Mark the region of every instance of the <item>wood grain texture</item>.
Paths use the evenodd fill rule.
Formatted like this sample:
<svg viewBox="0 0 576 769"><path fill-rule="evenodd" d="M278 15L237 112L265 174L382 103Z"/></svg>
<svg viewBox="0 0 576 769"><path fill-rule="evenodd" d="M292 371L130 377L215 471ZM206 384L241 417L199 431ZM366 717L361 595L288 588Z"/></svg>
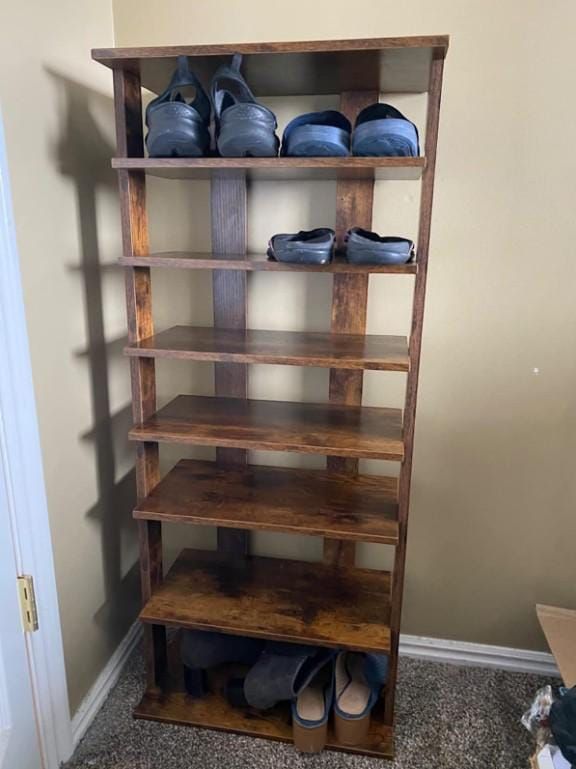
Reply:
<svg viewBox="0 0 576 769"><path fill-rule="evenodd" d="M229 179L214 177L211 182L211 225L213 249L220 253L242 254L246 252L247 229L247 195L245 178ZM213 270L213 307L214 325L216 329L230 329L237 332L244 332L247 324L247 276L245 272L234 272L223 270ZM246 365L238 362L215 363L215 394L246 399L248 386L248 370ZM248 532L224 529L217 532L219 550L235 553L249 553L249 536ZM223 464L246 464L248 454L242 449L220 447L217 451L217 460Z"/></svg>
<svg viewBox="0 0 576 769"><path fill-rule="evenodd" d="M114 96L117 151L131 157L143 155L142 113L140 81L138 76L128 71L119 70L114 72ZM148 228L144 173L137 171L121 171L119 175L119 192L122 232L123 251L125 256L141 256L149 253ZM150 269L144 266L125 268L125 282L128 334L129 341L135 344L154 333L152 310ZM140 521L138 525L142 600L147 601L163 577L161 524L154 521ZM156 411L155 363L153 359L135 358L130 360L133 417L136 422L144 421ZM166 675L166 640L164 628L151 626L145 630L144 643L148 686L153 690L159 689L164 683ZM157 442L137 442L135 466L138 498L145 497L159 481L159 458Z"/></svg>
<svg viewBox="0 0 576 769"><path fill-rule="evenodd" d="M333 285L331 331L335 334L365 334L369 273L359 274L334 274ZM336 239L338 247L343 248L346 230L355 225L371 230L374 179L355 180L339 179L336 190ZM330 402L359 406L362 402L363 372L333 368L330 373L329 394ZM374 91L343 92L340 101L340 109L353 125L359 112L365 107L378 101L378 92ZM355 560L355 546L351 543L342 543L327 538L324 543L324 557L327 562L353 565ZM328 469L334 472L353 474L357 473L358 467L357 460L339 457L327 457Z"/></svg>
<svg viewBox="0 0 576 769"><path fill-rule="evenodd" d="M400 498L399 509L400 539L395 554L392 600L392 645L386 699L386 722L391 725L394 719L396 686L398 667L398 653L405 573L406 550L416 410L421 349L432 211L443 70L443 57L433 59L428 102L425 148L429 160L421 186L420 215L418 240L419 258L419 271L415 281L410 346L411 372L408 376L404 415L404 437L406 444L406 453L401 468L399 484Z"/></svg>
<svg viewBox="0 0 576 769"><path fill-rule="evenodd" d="M232 707L221 693L210 694L202 699L192 699L183 691L170 690L163 694L156 695L146 692L133 713L135 718L173 724L198 726L205 728L291 743L292 739L291 713L288 703L283 703L266 712ZM385 759L394 757L394 740L393 729L383 723L382 715L373 712L369 734L364 742L354 747L344 746L337 742L333 729L329 728L326 749L334 750Z"/></svg>
<svg viewBox="0 0 576 769"><path fill-rule="evenodd" d="M169 679L163 693L146 692L134 712L134 717L168 723L198 726L288 742L292 742L291 712L290 703L284 702L265 712L249 708L242 709L230 706L225 696L225 687L229 679L246 673L244 667L232 664L220 666L207 671L207 685L209 694L201 699L193 699L185 693L180 649L182 632L178 631L171 638L169 646ZM328 748L381 757L391 757L393 753L393 729L384 725L382 704L378 702L372 712L370 732L367 738L362 744L352 748L343 747L336 741L334 731L329 727L327 744Z"/></svg>
<svg viewBox="0 0 576 769"><path fill-rule="evenodd" d="M174 69L177 55L191 56L193 70L207 86L216 68L229 60L233 53L239 52L244 55L243 72L256 96L265 96L335 94L343 91L369 89L384 93L422 92L427 89L431 58L435 52L445 54L448 44L447 36L385 38L264 43L241 43L220 45L178 46L147 48L103 49L93 51L93 57L109 67L122 67L141 72L144 86L157 93L164 89Z"/></svg>
<svg viewBox="0 0 576 769"><path fill-rule="evenodd" d="M154 176L179 179L210 179L215 178L227 180L292 181L341 179L375 180L412 180L419 179L426 164L426 157L356 157L334 158L330 157L310 158L286 157L260 158L164 158L124 157L120 156L112 159L112 167L117 170L140 171Z"/></svg>
<svg viewBox="0 0 576 769"><path fill-rule="evenodd" d="M342 539L395 545L397 541L397 479L378 476L338 476L324 471L262 466L221 467L212 462L181 460L162 480L145 499L140 500L134 512L134 517L140 519L270 531L317 536L329 535Z"/></svg>
<svg viewBox="0 0 576 769"><path fill-rule="evenodd" d="M325 404L283 402L233 398L180 395L143 423L132 428L128 436L133 440L173 442L191 445L205 445L277 451L291 451L361 458L401 460L403 456L401 412L397 409L392 409Z"/></svg>
<svg viewBox="0 0 576 769"><path fill-rule="evenodd" d="M146 266L182 269L207 269L255 271L314 272L330 274L337 273L363 274L367 273L407 275L417 274L417 262L401 265L361 265L348 263L344 258L337 256L330 264L322 265L291 264L270 259L265 254L228 254L181 252L161 252L139 257L121 257L118 261L121 266Z"/></svg>
<svg viewBox="0 0 576 769"><path fill-rule="evenodd" d="M296 332L257 330L242 330L222 328L177 326L124 348L128 356L187 359L205 361L224 361L240 363L280 364L289 365L327 367L337 366L341 369L358 369L400 371L408 371L409 366L407 338L400 336L340 334L312 332Z"/></svg>
<svg viewBox="0 0 576 769"><path fill-rule="evenodd" d="M233 634L364 651L387 652L389 644L389 573L358 569L336 569L324 564L205 551L183 550L161 584L142 610L140 617L144 622L187 628L214 630Z"/></svg>

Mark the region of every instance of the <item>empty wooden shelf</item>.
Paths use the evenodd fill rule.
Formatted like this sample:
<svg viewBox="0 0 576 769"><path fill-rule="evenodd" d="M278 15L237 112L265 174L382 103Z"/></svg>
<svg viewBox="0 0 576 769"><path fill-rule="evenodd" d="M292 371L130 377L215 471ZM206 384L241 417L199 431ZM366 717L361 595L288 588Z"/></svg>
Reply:
<svg viewBox="0 0 576 769"><path fill-rule="evenodd" d="M223 553L193 550L184 550L142 610L140 617L144 622L184 628L195 628L256 637L365 651L387 652L390 642L389 618L390 612L389 596L390 578L387 572L357 569L334 569L331 565L253 556L244 557Z"/></svg>
<svg viewBox="0 0 576 769"><path fill-rule="evenodd" d="M335 456L378 459L402 460L403 453L401 412L397 409L350 406L331 404L300 403L233 398L180 395L148 419L130 430L129 438L139 441L155 441L234 448L328 454Z"/></svg>
<svg viewBox="0 0 576 769"><path fill-rule="evenodd" d="M313 332L220 329L211 327L197 327L177 326L129 346L125 350L127 355L163 358L174 358L221 362L284 364L302 366L337 367L345 369L358 369L408 371L409 363L407 338L399 336L337 334Z"/></svg>
<svg viewBox="0 0 576 769"><path fill-rule="evenodd" d="M119 258L119 263L124 266L156 267L182 269L256 271L313 272L330 274L335 273L366 274L386 274L411 275L417 272L417 262L398 265L361 265L348 263L345 259L339 256L327 265L303 264L292 264L269 259L265 254L227 254L183 252L162 252L136 256L124 256Z"/></svg>
<svg viewBox="0 0 576 769"><path fill-rule="evenodd" d="M134 512L135 518L168 522L175 522L243 529L253 529L319 536L331 536L337 539L396 545L398 541L397 500L397 479L378 476L340 476L322 471L262 466L224 467L212 462L181 460L137 506Z"/></svg>
<svg viewBox="0 0 576 769"><path fill-rule="evenodd" d="M176 57L182 55L190 57L192 68L206 86L217 68L228 61L234 53L243 53L243 70L253 92L259 96L337 94L346 91L373 91L387 93L423 92L428 90L432 59L446 55L449 39L446 35L348 40L248 43L209 45L96 49L92 51L93 58L110 68L138 72L142 86L156 93L163 91L174 70Z"/></svg>
<svg viewBox="0 0 576 769"><path fill-rule="evenodd" d="M426 164L425 157L331 157L311 158L289 157L259 158L140 158L118 157L112 159L112 168L119 170L143 171L150 175L167 178L186 179L202 179L219 178L223 180L235 180L250 179L264 181L295 181L308 179L391 180L412 180L419 179Z"/></svg>

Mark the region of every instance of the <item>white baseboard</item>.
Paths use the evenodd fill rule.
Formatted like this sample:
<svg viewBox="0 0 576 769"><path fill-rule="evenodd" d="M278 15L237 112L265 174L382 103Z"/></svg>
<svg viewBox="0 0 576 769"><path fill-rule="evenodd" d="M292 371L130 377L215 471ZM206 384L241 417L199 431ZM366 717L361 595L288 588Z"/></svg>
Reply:
<svg viewBox="0 0 576 769"><path fill-rule="evenodd" d="M72 720L72 736L74 749L76 747L86 732L111 690L118 680L124 667L139 641L142 634L142 627L139 622L135 622L119 645L98 677L79 707Z"/></svg>
<svg viewBox="0 0 576 769"><path fill-rule="evenodd" d="M400 654L410 657L459 665L499 669L514 672L520 672L540 675L548 677L559 677L560 675L552 654L520 649L424 637L405 635L401 635L400 642Z"/></svg>
<svg viewBox="0 0 576 769"><path fill-rule="evenodd" d="M404 656L452 664L500 669L515 672L522 672L536 674L548 677L559 677L559 672L551 654L511 648L407 635L401 635L400 654ZM131 628L112 656L78 709L72 720L72 733L75 748L84 735L113 687L120 677L123 668L140 639L142 628L137 621Z"/></svg>

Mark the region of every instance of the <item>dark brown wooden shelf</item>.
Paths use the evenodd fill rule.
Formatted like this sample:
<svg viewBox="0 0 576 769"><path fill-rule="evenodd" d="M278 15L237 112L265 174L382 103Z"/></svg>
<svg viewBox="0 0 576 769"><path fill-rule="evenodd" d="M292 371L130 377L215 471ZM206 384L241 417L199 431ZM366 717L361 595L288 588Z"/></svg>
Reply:
<svg viewBox="0 0 576 769"><path fill-rule="evenodd" d="M180 395L142 424L134 426L128 435L132 440L153 442L154 441L248 449L288 451L347 457L399 460L403 459L402 425L401 410L393 409L325 404L284 402L235 398Z"/></svg>
<svg viewBox="0 0 576 769"><path fill-rule="evenodd" d="M117 170L140 170L150 175L168 178L208 179L212 178L231 179L250 179L266 181L299 181L307 179L337 179L414 180L420 178L426 162L424 157L333 157L310 158L290 157L256 158L153 158L117 157L112 159L112 167Z"/></svg>
<svg viewBox="0 0 576 769"><path fill-rule="evenodd" d="M261 712L233 708L221 694L213 694L201 699L193 699L182 691L170 691L160 695L149 692L145 694L133 713L135 718L182 725L189 725L287 742L292 742L292 729L289 707L281 704L269 711ZM332 728L329 731L326 748L351 753L363 754L379 758L392 758L394 754L394 739L392 727L387 726L373 712L370 731L365 742L355 747L346 747L336 741Z"/></svg>
<svg viewBox="0 0 576 769"><path fill-rule="evenodd" d="M344 540L363 541L394 545L398 543L397 498L397 478L376 476L341 476L322 471L263 466L227 467L204 461L181 460L145 498L138 502L133 516L138 519L195 524L252 530L258 529L279 532L331 537Z"/></svg>
<svg viewBox="0 0 576 769"><path fill-rule="evenodd" d="M198 726L229 732L243 733L256 737L292 742L292 735L290 703L284 702L265 712L249 708L243 709L232 707L224 696L225 683L232 676L238 676L245 669L232 665L224 665L207 672L209 695L201 699L193 699L186 694L183 679L180 646L181 633L177 632L168 643L168 678L162 692L147 691L133 713L135 718L175 724ZM346 747L337 743L333 730L329 728L327 748L365 754L382 758L390 758L393 754L393 728L385 725L383 717L384 709L382 700L375 705L372 713L370 733L364 743L353 748Z"/></svg>
<svg viewBox="0 0 576 769"><path fill-rule="evenodd" d="M389 614L390 575L386 572L349 568L334 569L331 565L252 556L247 557L208 551L184 550L141 610L140 618L144 622L183 628L214 630L234 634L337 648L386 653L390 645Z"/></svg>
<svg viewBox="0 0 576 769"><path fill-rule="evenodd" d="M332 367L361 370L384 370L405 372L409 371L408 340L400 336L336 334L313 332L300 332L257 330L240 330L205 327L176 326L125 348L125 354L132 356L158 358L172 358L205 361L294 365L301 366Z"/></svg>
<svg viewBox="0 0 576 769"><path fill-rule="evenodd" d="M123 256L118 261L120 265L132 267L136 266L187 269L208 269L250 271L318 272L322 273L381 274L417 274L417 263L398 265L363 265L351 264L341 257L336 257L330 264L322 265L290 264L273 260L262 254L250 254L242 255L184 252L162 252L141 256Z"/></svg>
<svg viewBox="0 0 576 769"><path fill-rule="evenodd" d="M165 88L174 70L176 56L183 55L191 57L191 67L206 86L217 68L235 53L244 54L243 71L255 95L340 94L344 91L375 91L379 93L403 93L428 91L432 58L445 56L449 38L445 36L420 36L414 37L291 42L244 43L212 45L96 49L92 51L92 58L111 68L140 72L143 87L157 93Z"/></svg>

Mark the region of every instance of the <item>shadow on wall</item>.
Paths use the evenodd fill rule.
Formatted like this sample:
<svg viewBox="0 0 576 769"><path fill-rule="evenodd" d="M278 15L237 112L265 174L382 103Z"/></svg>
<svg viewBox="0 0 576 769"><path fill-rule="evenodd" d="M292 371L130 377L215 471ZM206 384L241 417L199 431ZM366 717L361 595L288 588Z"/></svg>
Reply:
<svg viewBox="0 0 576 769"><path fill-rule="evenodd" d="M107 340L104 307L105 281L113 280L116 294L123 283L122 271L106 261L102 262L98 214L99 192L105 192L117 208L116 192L117 179L109 164L115 149L92 114L94 104L113 123L113 99L48 69L57 86L63 106L59 137L53 149L61 174L72 179L75 187L79 228L79 265L71 265L70 269L81 274L85 310L86 348L77 355L88 363L93 418L91 430L80 437L94 447L98 496L96 503L85 515L100 527L105 602L95 615L95 620L113 641L119 640L127 631L138 611L139 601L136 530L131 515L135 500L135 479L132 448L126 438L131 422L131 408L130 403L115 411L111 404L111 369L117 364L125 368L122 352L126 337ZM122 382L121 395L124 404L130 397L129 387Z"/></svg>

